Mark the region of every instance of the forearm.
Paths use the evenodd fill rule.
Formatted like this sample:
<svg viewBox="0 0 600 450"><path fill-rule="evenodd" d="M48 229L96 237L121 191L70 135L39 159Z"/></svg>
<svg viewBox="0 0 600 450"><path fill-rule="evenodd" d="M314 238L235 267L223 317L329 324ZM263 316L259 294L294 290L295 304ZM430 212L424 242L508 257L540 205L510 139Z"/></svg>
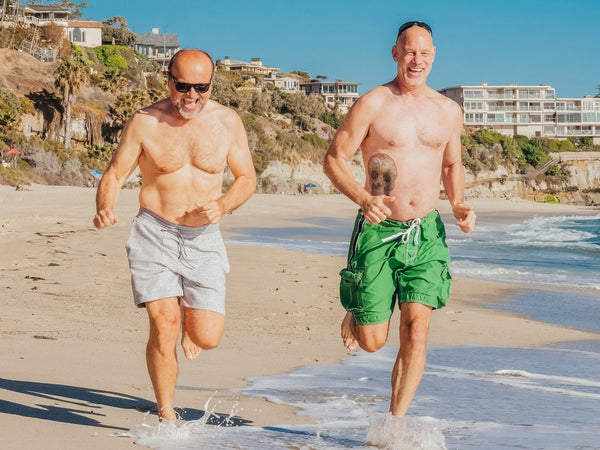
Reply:
<svg viewBox="0 0 600 450"><path fill-rule="evenodd" d="M358 205L361 206L368 195L367 191L355 179L350 169L347 164L345 159L336 157L331 155L326 155L324 162L324 172L331 181L334 186L341 192Z"/></svg>
<svg viewBox="0 0 600 450"><path fill-rule="evenodd" d="M442 179L448 200L453 207L456 205L464 203L464 185L465 179L464 168L461 162L457 162L443 169L442 174Z"/></svg>
<svg viewBox="0 0 600 450"><path fill-rule="evenodd" d="M224 194L217 200L223 215L232 212L246 202L256 190L256 176L253 174L242 175L236 178L234 182L225 194Z"/></svg>
<svg viewBox="0 0 600 450"><path fill-rule="evenodd" d="M115 205L121 188L121 184L113 173L108 170L103 176L99 184L96 194L96 211L108 210L112 210Z"/></svg>

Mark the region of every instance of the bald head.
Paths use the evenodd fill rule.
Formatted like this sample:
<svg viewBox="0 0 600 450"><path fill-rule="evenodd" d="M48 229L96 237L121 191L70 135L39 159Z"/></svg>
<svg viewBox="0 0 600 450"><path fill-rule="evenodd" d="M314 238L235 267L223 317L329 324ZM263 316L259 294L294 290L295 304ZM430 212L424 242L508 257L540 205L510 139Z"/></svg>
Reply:
<svg viewBox="0 0 600 450"><path fill-rule="evenodd" d="M185 49L177 52L171 59L168 66L168 72L177 78L183 76L183 72L195 72L204 74L209 73L209 78L206 82L212 81L214 70L214 63L211 56L205 51L198 49Z"/></svg>

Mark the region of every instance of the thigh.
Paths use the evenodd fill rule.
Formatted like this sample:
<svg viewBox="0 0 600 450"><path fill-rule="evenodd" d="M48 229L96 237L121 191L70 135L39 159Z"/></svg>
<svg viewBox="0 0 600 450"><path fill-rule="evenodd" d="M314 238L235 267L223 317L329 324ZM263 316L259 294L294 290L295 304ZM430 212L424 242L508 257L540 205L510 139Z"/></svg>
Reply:
<svg viewBox="0 0 600 450"><path fill-rule="evenodd" d="M358 336L356 336L362 348L368 351L374 351L382 347L387 340L389 329L389 321L381 323L366 325L358 325L357 323L356 330Z"/></svg>
<svg viewBox="0 0 600 450"><path fill-rule="evenodd" d="M225 320L225 315L214 311L190 308L184 306L183 309L185 325L185 330L193 341L197 344L202 345L214 346L219 342L224 330Z"/></svg>

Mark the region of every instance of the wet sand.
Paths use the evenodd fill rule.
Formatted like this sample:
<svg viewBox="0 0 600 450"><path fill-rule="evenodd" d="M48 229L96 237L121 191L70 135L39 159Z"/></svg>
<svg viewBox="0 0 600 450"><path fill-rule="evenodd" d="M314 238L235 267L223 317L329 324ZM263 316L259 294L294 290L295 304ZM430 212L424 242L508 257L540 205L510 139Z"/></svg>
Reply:
<svg viewBox="0 0 600 450"><path fill-rule="evenodd" d="M3 358L0 374L0 438L5 449L28 448L60 449L67 448L105 449L135 448L132 438L112 436L145 421L155 425L157 418L139 411L155 403L145 364L147 313L134 307L124 246L132 219L138 210L136 191L122 190L116 211L120 219L118 225L103 231L94 230L93 223L95 189L33 185L28 192L0 185L0 348ZM344 258L261 247L227 245L232 270L228 279L226 332L219 348L203 353L191 363L181 353L176 406L185 409L184 418L195 419L201 415L209 396L217 414L235 414L235 423L256 426L301 423L311 419L296 415L294 408L242 395L238 390L247 385L245 377L284 373L295 367L314 364L335 364L348 355L339 339L339 324L344 313L337 298L338 271L345 263ZM519 316L485 308L483 303L499 299L520 287L459 277L455 282L449 306L433 314L429 343L433 345L469 344L524 347L563 341L598 339L599 335L529 320ZM342 196L301 196L255 195L245 206L223 219L221 226L226 239L242 227L276 227L299 226L299 220L313 217L354 218L357 207ZM538 214L563 214L585 210L577 207L533 203L517 200L480 200L471 202L482 219L510 222ZM388 344L398 346L397 333L391 333ZM450 210L443 200L439 210L444 214ZM398 313L394 314L392 330L397 329Z"/></svg>

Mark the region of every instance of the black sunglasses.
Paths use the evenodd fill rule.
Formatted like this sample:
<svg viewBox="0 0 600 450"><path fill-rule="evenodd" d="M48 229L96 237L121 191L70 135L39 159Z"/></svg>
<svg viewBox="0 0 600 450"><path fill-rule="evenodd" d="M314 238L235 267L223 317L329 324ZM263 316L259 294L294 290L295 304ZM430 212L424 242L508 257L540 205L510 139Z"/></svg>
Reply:
<svg viewBox="0 0 600 450"><path fill-rule="evenodd" d="M169 72L168 74L174 82L175 90L181 93L188 93L192 87L198 93L206 93L210 88L212 82L206 83L199 83L193 84L181 82L177 81L173 75Z"/></svg>
<svg viewBox="0 0 600 450"><path fill-rule="evenodd" d="M402 33L408 29L414 26L417 26L422 28L429 32L432 36L432 30L430 26L426 23L421 21L410 21L405 23L400 26L398 31L397 38L399 38Z"/></svg>

